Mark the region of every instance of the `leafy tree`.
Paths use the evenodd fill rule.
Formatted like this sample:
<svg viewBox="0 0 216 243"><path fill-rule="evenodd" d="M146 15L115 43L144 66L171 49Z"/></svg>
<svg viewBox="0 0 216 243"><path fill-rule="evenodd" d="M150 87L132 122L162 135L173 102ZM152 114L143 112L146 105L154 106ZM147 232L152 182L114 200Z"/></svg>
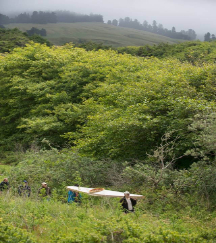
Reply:
<svg viewBox="0 0 216 243"><path fill-rule="evenodd" d="M32 29L26 31L29 36L31 36L35 34L38 35L42 36L46 36L46 30L43 28L40 30L34 27L30 28Z"/></svg>
<svg viewBox="0 0 216 243"><path fill-rule="evenodd" d="M194 117L193 122L189 127L190 131L191 131L197 134L194 141L195 148L191 150L188 151L187 154L191 154L196 157L213 160L215 163L216 157L216 113L214 112L210 113L208 110L208 113L198 114Z"/></svg>
<svg viewBox="0 0 216 243"><path fill-rule="evenodd" d="M118 22L115 18L112 22L112 25L117 26L118 26Z"/></svg>

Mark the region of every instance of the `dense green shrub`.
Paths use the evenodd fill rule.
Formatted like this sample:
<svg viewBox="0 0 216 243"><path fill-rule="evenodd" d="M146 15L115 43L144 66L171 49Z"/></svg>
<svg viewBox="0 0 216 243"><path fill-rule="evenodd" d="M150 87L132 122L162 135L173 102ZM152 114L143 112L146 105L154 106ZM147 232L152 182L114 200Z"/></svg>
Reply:
<svg viewBox="0 0 216 243"><path fill-rule="evenodd" d="M29 233L25 230L18 227L14 227L12 224L6 223L0 217L0 242L5 243L36 243L36 241L33 236L33 235Z"/></svg>
<svg viewBox="0 0 216 243"><path fill-rule="evenodd" d="M25 45L31 41L32 41L36 43L47 44L45 45L51 46L51 43L45 39L40 36L36 35L34 35L30 37L26 35L27 34L20 31L20 30L16 28L12 29L6 29L0 28L0 53L11 52L14 48L18 47L22 47L27 46Z"/></svg>
<svg viewBox="0 0 216 243"><path fill-rule="evenodd" d="M191 41L176 44L160 43L162 44L151 46L147 45L139 47L133 47L135 46L127 47L123 47L117 48L118 52L121 53L127 53L136 56L148 57L167 58L176 58L183 62L187 61L193 64L201 64L204 62L211 62L215 63L216 42L215 41L211 42Z"/></svg>
<svg viewBox="0 0 216 243"><path fill-rule="evenodd" d="M157 146L162 135L168 131L176 131L174 135L180 137L176 151L179 157L188 149L193 147L193 133L188 132L188 127L193 121L194 116L207 110L215 110L215 94L214 90L215 70L215 64L207 64L203 66L195 66L172 59L162 61L155 58L146 59L134 57L126 54L122 55L110 50L89 51L69 45L50 48L46 46L35 44L22 49L16 49L13 53L1 58L1 96L0 103L2 107L0 114L1 134L1 149L10 150L18 143L22 143L25 150L34 141L43 146L42 140L46 139L56 148L67 146L69 141L82 155L100 158L111 158L121 160L145 159L147 154Z"/></svg>
<svg viewBox="0 0 216 243"><path fill-rule="evenodd" d="M107 160L94 160L89 158L81 157L74 153L69 150L67 150L60 152L54 149L50 150L43 150L36 152L28 152L21 157L20 163L13 167L8 175L10 178L11 190L16 193L18 187L23 180L27 180L32 187L33 193L37 195L37 191L43 181L47 182L51 188L57 190L56 193L61 197L66 195L66 191L65 189L66 185L71 185L78 184L92 187L99 186L110 186L116 184L118 181L118 177L122 167L121 164L117 164L115 161Z"/></svg>

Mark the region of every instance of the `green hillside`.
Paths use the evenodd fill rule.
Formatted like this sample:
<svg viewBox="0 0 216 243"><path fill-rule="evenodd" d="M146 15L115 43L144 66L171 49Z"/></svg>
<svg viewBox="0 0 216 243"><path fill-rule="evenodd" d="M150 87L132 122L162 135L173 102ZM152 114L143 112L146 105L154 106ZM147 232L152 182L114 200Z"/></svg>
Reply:
<svg viewBox="0 0 216 243"><path fill-rule="evenodd" d="M157 44L163 42L172 44L173 43L183 42L181 40L177 40L166 37L148 32L133 29L118 27L101 23L59 23L55 24L48 24L44 25L40 24L9 24L4 26L7 28L18 28L22 31L30 30L33 27L39 28L37 29L45 28L47 32L47 39L51 42L56 45L61 45L70 42L79 43L88 41L92 41L98 43L102 43L106 45L111 45L115 47L122 46L140 46L148 44L149 45Z"/></svg>

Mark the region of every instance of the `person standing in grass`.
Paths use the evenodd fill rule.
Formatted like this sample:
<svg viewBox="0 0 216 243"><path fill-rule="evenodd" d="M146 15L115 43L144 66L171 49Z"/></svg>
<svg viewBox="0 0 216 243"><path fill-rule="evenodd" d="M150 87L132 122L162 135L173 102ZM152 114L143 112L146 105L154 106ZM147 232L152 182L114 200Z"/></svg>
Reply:
<svg viewBox="0 0 216 243"><path fill-rule="evenodd" d="M2 182L0 184L0 191L1 191L5 190L9 188L9 185L8 178L4 178Z"/></svg>
<svg viewBox="0 0 216 243"><path fill-rule="evenodd" d="M39 196L44 197L49 196L47 197L51 196L51 191L50 186L49 188L46 182L44 182L40 185L42 185L40 189L39 187L38 194Z"/></svg>
<svg viewBox="0 0 216 243"><path fill-rule="evenodd" d="M27 180L26 182L26 180L22 181L24 182L24 185L20 185L18 188L18 192L20 196L30 197L31 191L30 185L29 187Z"/></svg>
<svg viewBox="0 0 216 243"><path fill-rule="evenodd" d="M125 213L134 212L134 206L135 206L137 202L136 199L134 199L130 197L130 194L127 190L125 193L124 191L124 196L120 201L120 202L122 205L123 210Z"/></svg>
<svg viewBox="0 0 216 243"><path fill-rule="evenodd" d="M81 196L79 192L75 191L73 191L69 190L68 193L68 201L67 199L68 203L73 203L73 202L77 203L81 203ZM75 186L79 187L79 186L77 183Z"/></svg>
<svg viewBox="0 0 216 243"><path fill-rule="evenodd" d="M79 192L75 192L70 190L68 192L68 203L72 203L73 202L77 203L81 203L81 196Z"/></svg>

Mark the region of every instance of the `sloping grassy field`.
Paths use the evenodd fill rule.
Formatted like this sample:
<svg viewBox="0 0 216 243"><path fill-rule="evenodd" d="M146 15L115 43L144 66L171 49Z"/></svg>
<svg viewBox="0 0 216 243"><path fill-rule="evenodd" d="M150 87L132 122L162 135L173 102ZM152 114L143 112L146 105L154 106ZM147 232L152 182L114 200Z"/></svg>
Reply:
<svg viewBox="0 0 216 243"><path fill-rule="evenodd" d="M47 30L47 39L56 45L61 45L69 42L80 43L86 41L92 41L98 43L102 43L106 45L111 45L115 47L122 46L140 46L148 44L150 45L157 44L162 42L169 43L175 43L182 42L181 40L177 40L166 37L148 32L132 29L114 26L101 23L59 23L55 24L9 24L4 26L7 28L17 28L23 31L30 30L33 26L39 29L43 28Z"/></svg>

